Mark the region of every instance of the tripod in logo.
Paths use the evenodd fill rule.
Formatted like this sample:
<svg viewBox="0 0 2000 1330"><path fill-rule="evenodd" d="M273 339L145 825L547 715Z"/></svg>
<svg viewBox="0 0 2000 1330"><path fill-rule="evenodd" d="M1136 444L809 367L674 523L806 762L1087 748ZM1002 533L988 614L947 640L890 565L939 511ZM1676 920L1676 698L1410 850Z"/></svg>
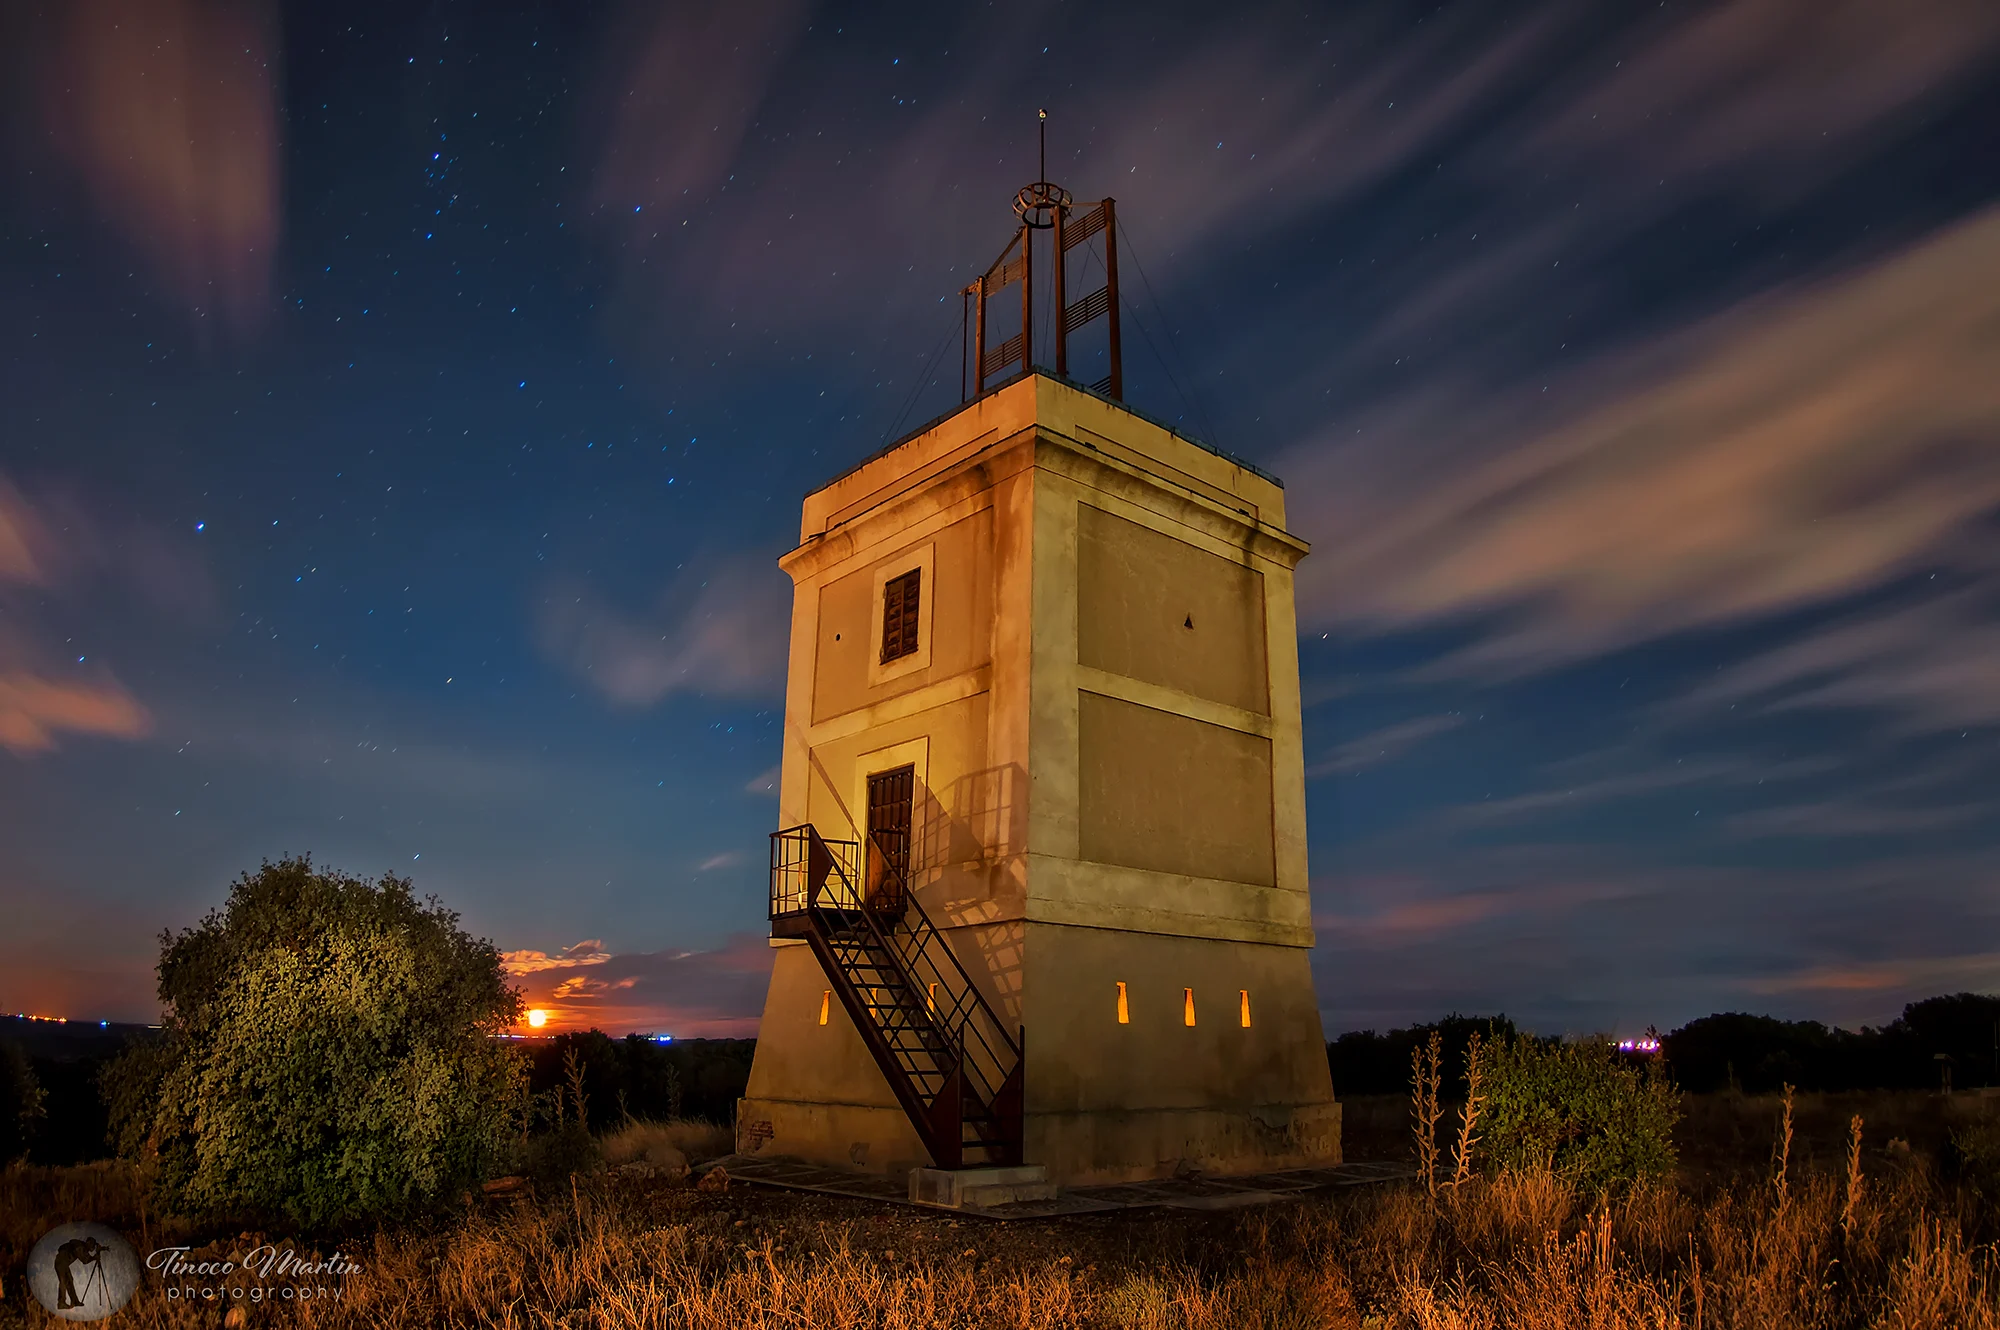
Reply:
<svg viewBox="0 0 2000 1330"><path fill-rule="evenodd" d="M46 1233L30 1254L27 1273L30 1290L45 1309L64 1321L96 1321L112 1315L130 1301L139 1281L139 1264L129 1244L106 1226L94 1223L70 1223Z"/></svg>
<svg viewBox="0 0 2000 1330"><path fill-rule="evenodd" d="M106 1248L92 1237L70 1239L59 1246L53 1262L58 1284L57 1310L80 1308L90 1305L101 1307L107 1305L108 1297L103 1280L102 1255ZM86 1280L80 1295L75 1282L77 1265L87 1266Z"/></svg>

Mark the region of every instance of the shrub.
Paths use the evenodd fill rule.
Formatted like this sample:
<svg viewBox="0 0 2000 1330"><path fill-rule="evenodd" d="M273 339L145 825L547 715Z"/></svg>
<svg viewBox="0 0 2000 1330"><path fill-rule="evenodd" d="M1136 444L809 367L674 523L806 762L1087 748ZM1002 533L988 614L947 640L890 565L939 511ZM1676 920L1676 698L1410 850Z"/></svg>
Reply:
<svg viewBox="0 0 2000 1330"><path fill-rule="evenodd" d="M45 1115L45 1095L30 1060L18 1045L10 1041L0 1041L0 1166L24 1155Z"/></svg>
<svg viewBox="0 0 2000 1330"><path fill-rule="evenodd" d="M1677 1161L1671 1135L1679 1115L1678 1094L1654 1063L1642 1068L1625 1063L1607 1041L1546 1041L1526 1036L1495 1040L1486 1051L1485 1149L1490 1159L1504 1169L1548 1169L1586 1190L1603 1190L1669 1174Z"/></svg>
<svg viewBox="0 0 2000 1330"><path fill-rule="evenodd" d="M1950 1135L1950 1149L1947 1157L1967 1184L1991 1203L2000 1203L2000 1114L1988 1112L1954 1128Z"/></svg>
<svg viewBox="0 0 2000 1330"><path fill-rule="evenodd" d="M517 1055L495 1037L518 1018L519 1004L491 943L473 939L435 898L419 903L408 880L387 876L374 883L314 867L304 858L271 863L235 882L224 908L177 936L163 933L158 992L167 1009L161 1039L129 1051L106 1074L120 1144L157 1152L162 1199L177 1210L200 1216L282 1216L305 1226L324 1226L427 1208L495 1171L520 1122L522 1079Z"/></svg>

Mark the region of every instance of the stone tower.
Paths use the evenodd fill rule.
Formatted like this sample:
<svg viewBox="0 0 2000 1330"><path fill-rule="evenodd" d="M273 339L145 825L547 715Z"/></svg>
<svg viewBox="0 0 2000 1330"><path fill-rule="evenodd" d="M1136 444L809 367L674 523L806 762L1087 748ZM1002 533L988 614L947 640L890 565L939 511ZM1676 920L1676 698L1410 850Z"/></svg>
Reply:
<svg viewBox="0 0 2000 1330"><path fill-rule="evenodd" d="M1015 374L988 390L983 329L989 277L1006 278L1007 254L979 284L978 390L969 402L806 496L798 546L780 561L795 583L778 832L772 839L773 973L748 1089L739 1106L738 1148L872 1172L1038 1164L1054 1184L1144 1179L1191 1168L1223 1174L1339 1162L1340 1128L1313 986L1293 576L1308 547L1287 531L1281 483L1123 406L1114 376L1088 389L1036 369L1023 330ZM1026 269L1033 215L1024 212L1019 264Z"/></svg>

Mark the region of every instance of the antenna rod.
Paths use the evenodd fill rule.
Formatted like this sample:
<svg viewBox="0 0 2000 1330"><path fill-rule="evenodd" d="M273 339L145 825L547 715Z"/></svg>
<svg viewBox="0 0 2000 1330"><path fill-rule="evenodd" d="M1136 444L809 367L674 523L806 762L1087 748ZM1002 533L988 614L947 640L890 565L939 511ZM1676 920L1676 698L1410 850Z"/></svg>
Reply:
<svg viewBox="0 0 2000 1330"><path fill-rule="evenodd" d="M1047 181L1046 160L1046 123L1049 115L1044 107L1038 111L1040 142L1039 180Z"/></svg>
<svg viewBox="0 0 2000 1330"><path fill-rule="evenodd" d="M1104 218L1104 250L1107 287L1109 394L1114 400L1123 401L1122 351L1116 237L1115 199L1106 196L1101 205Z"/></svg>

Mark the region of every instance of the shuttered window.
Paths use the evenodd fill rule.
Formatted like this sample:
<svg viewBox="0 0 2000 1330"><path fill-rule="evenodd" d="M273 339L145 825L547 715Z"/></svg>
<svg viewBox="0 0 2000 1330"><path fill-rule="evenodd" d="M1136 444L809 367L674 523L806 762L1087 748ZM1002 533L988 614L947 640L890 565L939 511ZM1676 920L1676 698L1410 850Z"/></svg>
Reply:
<svg viewBox="0 0 2000 1330"><path fill-rule="evenodd" d="M906 573L890 579L884 587L883 628L880 661L885 664L916 652L918 648L918 621L921 569L912 569Z"/></svg>

